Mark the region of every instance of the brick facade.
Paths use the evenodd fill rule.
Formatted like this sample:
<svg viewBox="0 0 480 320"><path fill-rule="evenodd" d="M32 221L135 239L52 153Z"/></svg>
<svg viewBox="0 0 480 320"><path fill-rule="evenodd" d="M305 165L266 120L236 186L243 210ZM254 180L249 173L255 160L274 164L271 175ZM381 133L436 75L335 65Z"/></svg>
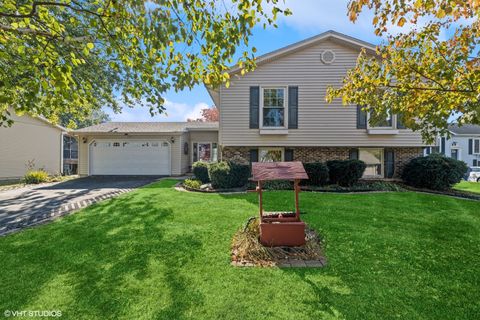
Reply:
<svg viewBox="0 0 480 320"><path fill-rule="evenodd" d="M294 158L295 161L308 162L325 162L331 160L343 160L349 158L350 150L353 148L343 147L292 147ZM397 147L393 148L395 156L395 171L394 178L399 178L404 165L413 158L423 155L423 150L419 147ZM250 149L255 148L256 147L222 147L222 160L229 160L243 164L248 164L250 160Z"/></svg>

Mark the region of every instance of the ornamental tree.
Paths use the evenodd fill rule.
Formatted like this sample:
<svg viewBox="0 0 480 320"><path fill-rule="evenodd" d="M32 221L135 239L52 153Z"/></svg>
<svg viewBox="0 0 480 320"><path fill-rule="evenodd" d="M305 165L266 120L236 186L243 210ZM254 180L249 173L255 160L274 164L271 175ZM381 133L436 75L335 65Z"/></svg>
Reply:
<svg viewBox="0 0 480 320"><path fill-rule="evenodd" d="M214 86L230 81L226 70L235 62L247 72L255 67L253 55L255 48L249 45L252 28L262 22L263 26L274 25L278 14L290 14L289 10L282 10L277 5L278 0L230 0L228 6L225 1L209 0L160 0L140 1L96 0L92 1L72 0L38 1L32 0L2 0L0 7L0 124L11 123L9 112L42 115L57 123L63 113L81 119L88 118L92 110L98 110L105 105L119 112L120 104L127 107L148 106L152 114L164 112L164 94L168 89L181 90L202 83Z"/></svg>
<svg viewBox="0 0 480 320"><path fill-rule="evenodd" d="M480 1L476 0L351 0L348 6L349 19L354 22L364 9L369 9L374 13L373 22L377 36L385 36L386 40L377 47L377 56L368 56L364 51L359 55L356 66L347 73L341 88L328 88L327 93L327 101L331 102L334 98L341 97L344 104L357 104L365 106L365 110L372 113L372 122L390 112L401 115L403 123L408 127L420 131L426 140L430 140L438 133L447 134L448 122L454 117L460 124L467 123L480 124L480 62L478 48L480 37Z"/></svg>

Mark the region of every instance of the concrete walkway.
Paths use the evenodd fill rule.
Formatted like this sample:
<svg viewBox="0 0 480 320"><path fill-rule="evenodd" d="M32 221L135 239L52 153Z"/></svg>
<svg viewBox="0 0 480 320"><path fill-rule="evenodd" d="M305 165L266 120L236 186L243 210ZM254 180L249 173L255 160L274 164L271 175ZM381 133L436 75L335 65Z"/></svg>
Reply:
<svg viewBox="0 0 480 320"><path fill-rule="evenodd" d="M47 222L64 215L102 200L110 198L158 180L161 177L143 176L106 176L102 177L91 177L81 178L64 182L37 186L27 186L11 190L0 191L0 236L12 233L33 225Z"/></svg>

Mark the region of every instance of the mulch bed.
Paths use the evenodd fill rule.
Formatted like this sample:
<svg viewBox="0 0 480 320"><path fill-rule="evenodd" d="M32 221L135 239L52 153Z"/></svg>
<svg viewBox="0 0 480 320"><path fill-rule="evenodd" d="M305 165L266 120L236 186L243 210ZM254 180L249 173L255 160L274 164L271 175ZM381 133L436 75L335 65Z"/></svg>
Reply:
<svg viewBox="0 0 480 320"><path fill-rule="evenodd" d="M316 268L326 266L326 261L323 249L324 247L323 242L319 235L312 229L306 226L306 245L299 247L265 247L259 241L259 218L252 217L247 222L245 226L235 234L232 243L232 265L242 267L279 267L283 268L294 267L312 267Z"/></svg>

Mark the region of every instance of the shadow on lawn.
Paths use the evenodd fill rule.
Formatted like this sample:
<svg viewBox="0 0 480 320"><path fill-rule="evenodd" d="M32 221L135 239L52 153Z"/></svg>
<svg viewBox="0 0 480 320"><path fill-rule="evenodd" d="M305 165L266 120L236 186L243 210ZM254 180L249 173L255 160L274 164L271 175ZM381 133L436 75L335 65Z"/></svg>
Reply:
<svg viewBox="0 0 480 320"><path fill-rule="evenodd" d="M116 318L132 313L159 318L176 319L184 317L187 310L194 304L202 303L202 295L189 285L188 281L180 268L193 259L201 244L195 236L186 232L182 234L167 235L165 224L172 218L172 210L168 208L156 208L150 195L141 196L137 193L135 197L129 195L95 205L86 210L45 227L40 230L29 230L3 239L0 243L0 259L2 263L0 277L1 288L0 293L0 310L29 310L32 305L43 310L61 310L63 315L69 318ZM55 282L60 278L68 279L60 286L68 286L70 297L63 297L68 303L61 304L54 299L44 300L56 293L66 291ZM146 310L138 310L139 306Z"/></svg>

